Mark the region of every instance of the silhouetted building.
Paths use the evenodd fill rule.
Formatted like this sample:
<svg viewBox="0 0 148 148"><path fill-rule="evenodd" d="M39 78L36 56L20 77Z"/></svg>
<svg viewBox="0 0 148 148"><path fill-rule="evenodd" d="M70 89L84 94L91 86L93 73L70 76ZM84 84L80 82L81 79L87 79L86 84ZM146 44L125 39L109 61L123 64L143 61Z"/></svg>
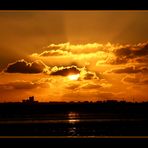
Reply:
<svg viewBox="0 0 148 148"><path fill-rule="evenodd" d="M29 101L32 102L34 102L34 96L30 96L32 97L29 97Z"/></svg>
<svg viewBox="0 0 148 148"><path fill-rule="evenodd" d="M22 100L23 103L38 103L38 101L34 101L34 96L32 96L30 97L28 98L30 99Z"/></svg>

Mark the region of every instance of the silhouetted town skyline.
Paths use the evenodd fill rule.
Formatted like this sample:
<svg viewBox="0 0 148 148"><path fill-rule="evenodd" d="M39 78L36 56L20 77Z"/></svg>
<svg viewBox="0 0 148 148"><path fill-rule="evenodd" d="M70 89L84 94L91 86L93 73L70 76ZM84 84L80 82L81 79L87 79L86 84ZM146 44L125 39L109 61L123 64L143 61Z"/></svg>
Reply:
<svg viewBox="0 0 148 148"><path fill-rule="evenodd" d="M67 103L72 104L72 103L76 104L79 103L77 104L82 103L86 104L89 103L91 104L96 103L123 103L121 104L130 103L134 103L132 104L137 103L148 103L148 101L136 102L138 101L126 101L125 99L121 100L113 99L100 100L96 101L47 101L49 102L45 101L46 102L39 101L35 99L35 96L30 96L27 98L21 100L23 101L19 102L0 102L1 103L19 103L34 104L41 103L45 103L49 104L47 103L53 104L57 103L58 104L64 104L62 103L66 104L65 103L69 104Z"/></svg>

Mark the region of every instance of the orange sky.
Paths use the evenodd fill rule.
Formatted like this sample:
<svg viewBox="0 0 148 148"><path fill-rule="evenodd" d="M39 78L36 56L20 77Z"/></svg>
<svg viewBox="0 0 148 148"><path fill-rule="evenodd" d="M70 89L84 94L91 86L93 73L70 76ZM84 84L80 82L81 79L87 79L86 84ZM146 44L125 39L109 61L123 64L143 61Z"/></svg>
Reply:
<svg viewBox="0 0 148 148"><path fill-rule="evenodd" d="M132 101L147 101L148 97L147 88L148 90L148 44L148 11L0 11L0 30L1 34L0 39L0 71L0 101L20 101L26 97L34 95L38 101L94 101L108 99L112 99Z"/></svg>

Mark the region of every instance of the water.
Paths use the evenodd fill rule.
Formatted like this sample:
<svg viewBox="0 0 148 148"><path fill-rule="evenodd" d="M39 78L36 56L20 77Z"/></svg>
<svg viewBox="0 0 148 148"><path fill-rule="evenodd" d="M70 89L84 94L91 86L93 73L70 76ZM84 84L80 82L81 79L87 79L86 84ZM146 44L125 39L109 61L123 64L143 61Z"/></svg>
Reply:
<svg viewBox="0 0 148 148"><path fill-rule="evenodd" d="M109 114L105 115L97 114L70 112L66 114L47 114L41 115L43 114L37 115L25 115L21 117L3 118L0 119L0 135L21 135L42 136L40 135L47 136L130 136L143 136L148 135L148 122L146 119L142 118L122 118L116 114L117 115Z"/></svg>

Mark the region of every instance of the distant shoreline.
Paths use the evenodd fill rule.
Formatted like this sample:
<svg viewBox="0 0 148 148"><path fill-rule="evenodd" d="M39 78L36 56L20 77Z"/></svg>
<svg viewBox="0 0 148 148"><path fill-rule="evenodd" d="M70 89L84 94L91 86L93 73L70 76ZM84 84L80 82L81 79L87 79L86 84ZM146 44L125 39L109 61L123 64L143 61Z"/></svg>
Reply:
<svg viewBox="0 0 148 148"><path fill-rule="evenodd" d="M105 100L103 101L94 101L96 102L92 101L72 101L68 102L64 101L56 101L42 102L37 101L29 102L22 102L24 101L16 102L0 102L0 104L109 104L107 103L114 104L118 104L116 103L121 104L148 104L148 101L143 101L139 102L135 101L136 102L129 101L125 101L111 100Z"/></svg>

